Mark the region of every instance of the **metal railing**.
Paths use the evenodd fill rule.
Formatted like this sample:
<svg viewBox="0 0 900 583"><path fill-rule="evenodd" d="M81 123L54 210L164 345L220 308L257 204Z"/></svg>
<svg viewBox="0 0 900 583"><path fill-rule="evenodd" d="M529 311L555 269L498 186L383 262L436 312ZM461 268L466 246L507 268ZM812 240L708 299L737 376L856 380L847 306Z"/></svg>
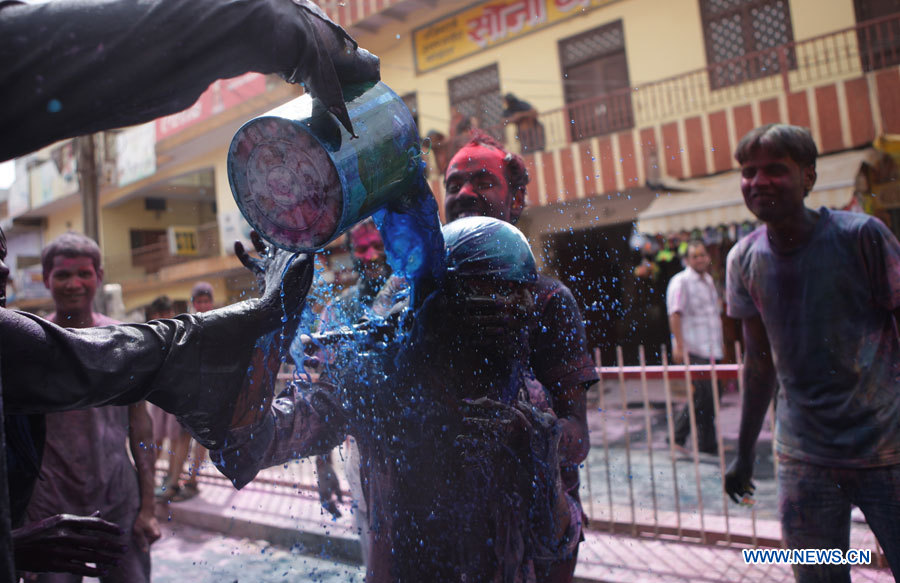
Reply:
<svg viewBox="0 0 900 583"><path fill-rule="evenodd" d="M154 243L134 248L127 252L105 257L104 262L107 272L115 274L115 279L121 281L135 279L136 275L124 275L135 268L143 270L143 275L157 274L162 268L202 258L218 256L220 252L219 233L218 222L212 221L197 226L197 245L196 254L188 255L176 255L172 253L167 238Z"/></svg>
<svg viewBox="0 0 900 583"><path fill-rule="evenodd" d="M639 366L625 366L621 347L617 347L617 364L602 366L599 349L595 350L595 359L602 381L587 396L600 415L598 429L592 429L592 453L581 469L583 505L593 530L711 545L738 547L783 547L778 516L776 483L777 459L774 450L774 411L769 409L767 435L773 445L771 454L758 447L755 474L756 494L739 506L730 501L723 488L726 460L736 441L744 390L741 346L735 343L736 364L705 364L669 365L665 348L661 350L663 365L647 366L643 345L639 347ZM694 380L709 379L712 385L717 454L700 454L697 437L697 414L692 396ZM853 524L850 547L872 548L874 557L872 566L883 567L887 564L872 533L865 525ZM690 446L686 449L675 444L675 407L683 403L689 413ZM726 398L720 392L720 381L728 381L738 390ZM727 402L733 426L724 427L723 404ZM654 397L664 399L664 414L654 407ZM677 393L674 386L683 381L683 393Z"/></svg>
<svg viewBox="0 0 900 583"><path fill-rule="evenodd" d="M778 458L758 446L754 481L758 487L752 503L736 506L725 493L721 483L726 470L726 456L732 453L744 390L740 345L735 343L738 364L695 363L671 365L662 349L662 365L646 365L644 346L639 347L639 365L625 365L621 346L616 349L617 361L613 366L601 364L599 349L594 351L601 380L588 394L592 449L580 469L582 502L591 530L690 543L739 548L782 546L775 482ZM712 380L717 455L699 453L697 437L697 415L692 397L693 381L703 379ZM316 489L315 464L308 463L293 469L288 479L268 470L254 481L267 487L292 489L312 494ZM874 568L887 565L873 535L866 525L854 524L851 530L851 548L873 548ZM690 442L686 448L675 445L675 408L686 406L690 425ZM775 422L771 408L760 444L771 438ZM209 464L200 471L206 480L225 480ZM720 382L734 386L738 390L720 394ZM287 382L294 375L282 373L278 379ZM734 424L726 428L723 410Z"/></svg>
<svg viewBox="0 0 900 583"><path fill-rule="evenodd" d="M853 27L755 52L663 79L647 82L568 104L560 108L540 112L538 116L544 138L544 150L554 150L584 139L629 129L647 127L777 96L832 81L857 77L868 72L900 64L900 13L860 23ZM464 142L465 136L446 141L450 157ZM512 142L535 143L530 136L517 136L515 128L507 134ZM494 135L504 135L506 123L484 129Z"/></svg>

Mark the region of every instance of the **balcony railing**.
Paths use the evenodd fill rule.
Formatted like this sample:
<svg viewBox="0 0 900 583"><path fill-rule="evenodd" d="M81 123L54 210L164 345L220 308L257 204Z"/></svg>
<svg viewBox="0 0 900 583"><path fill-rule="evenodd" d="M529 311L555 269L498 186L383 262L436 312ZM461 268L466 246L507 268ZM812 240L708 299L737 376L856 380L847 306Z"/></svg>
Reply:
<svg viewBox="0 0 900 583"><path fill-rule="evenodd" d="M132 249L131 256L132 266L143 268L147 274L156 273L164 267L190 261L198 258L219 255L219 233L217 223L213 222L198 227L197 236L197 253L192 255L173 255L170 250L168 241L164 240L148 245Z"/></svg>
<svg viewBox="0 0 900 583"><path fill-rule="evenodd" d="M168 266L179 264L202 258L214 257L220 255L219 230L217 222L209 222L197 227L197 253L188 255L178 255L171 252L167 239L163 239L154 243L134 248L121 254L106 256L104 260L106 271L115 281L124 281L158 273L162 269Z"/></svg>
<svg viewBox="0 0 900 583"><path fill-rule="evenodd" d="M816 86L831 81L851 78L872 71L900 64L900 13L864 22L846 29L756 52L668 78L650 82L565 105L564 107L539 113L544 139L544 149L553 150L587 138L614 133L636 127L647 127ZM467 138L459 137L445 142L451 156ZM534 136L518 136L512 131L512 139L522 144L535 143ZM487 127L488 133L503 135L504 125Z"/></svg>

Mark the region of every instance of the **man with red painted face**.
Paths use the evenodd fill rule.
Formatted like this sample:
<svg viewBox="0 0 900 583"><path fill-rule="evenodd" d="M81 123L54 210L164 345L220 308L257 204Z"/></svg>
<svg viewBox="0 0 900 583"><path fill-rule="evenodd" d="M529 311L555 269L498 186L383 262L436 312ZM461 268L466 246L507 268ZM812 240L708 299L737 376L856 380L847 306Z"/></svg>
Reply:
<svg viewBox="0 0 900 583"><path fill-rule="evenodd" d="M764 224L738 242L727 257L727 314L742 320L745 351L745 387L737 457L726 472L724 488L734 501L753 493L752 477L756 442L773 394L777 400L775 440L782 533L789 549L849 549L851 503L859 507L883 549L895 578L900 579L900 293L900 243L881 221L866 214L808 208L803 201L815 184L817 148L807 128L772 123L752 130L738 143L735 156L741 166L741 188L746 206ZM800 582L850 582L849 564L793 565L795 578Z"/></svg>
<svg viewBox="0 0 900 583"><path fill-rule="evenodd" d="M561 428L559 451L562 479L570 496L577 501L579 482L578 465L586 458L590 445L586 421L586 392L599 378L589 353L580 311L569 289L559 281L540 274L535 285L534 297L536 318L530 336L529 364L535 379L549 394L549 400ZM476 133L470 141L451 158L445 177L446 197L444 203L445 215L448 223L470 215L492 217L515 224L525 207L529 178L522 158L503 149L502 145L486 134ZM539 580L558 582L571 581L577 558L577 550L565 561L537 566ZM486 321L485 328L490 331L491 324ZM540 390L533 382L530 387Z"/></svg>
<svg viewBox="0 0 900 583"><path fill-rule="evenodd" d="M356 283L327 305L323 313L320 332L327 332L343 326L351 326L374 316L384 316L384 312L373 308L374 299L390 274L385 254L383 241L373 221L369 220L354 227L347 235L348 246L358 278ZM368 508L362 487L359 465L359 452L355 442L351 441L347 451L346 473L355 506L354 518L359 533L364 566L368 561L369 550L368 539ZM329 454L316 457L318 494L323 507L336 517L341 515L335 503L342 501L342 495L333 465L333 457Z"/></svg>

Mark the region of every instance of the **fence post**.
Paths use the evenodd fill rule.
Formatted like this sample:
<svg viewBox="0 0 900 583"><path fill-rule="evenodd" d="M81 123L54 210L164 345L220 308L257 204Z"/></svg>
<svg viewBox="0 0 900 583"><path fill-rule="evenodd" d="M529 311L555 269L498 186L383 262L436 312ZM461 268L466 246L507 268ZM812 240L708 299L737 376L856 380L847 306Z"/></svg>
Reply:
<svg viewBox="0 0 900 583"><path fill-rule="evenodd" d="M791 44L779 46L777 49L778 62L783 84L784 92L787 96L791 91L791 88L789 76L789 60L787 57L787 51L791 49Z"/></svg>
<svg viewBox="0 0 900 583"><path fill-rule="evenodd" d="M644 411L647 448L649 468L649 474L653 507L654 534L659 536L658 507L655 484L655 474L653 460L652 425L651 421L646 370L646 363L645 350L643 345L639 345L639 359L641 371L640 375L641 377L642 392Z"/></svg>
<svg viewBox="0 0 900 583"><path fill-rule="evenodd" d="M683 537L681 520L680 505L677 472L676 447L674 436L674 423L670 381L668 370L668 358L666 346L664 344L661 349L663 372L663 376L666 404L666 411L670 459L672 472L677 532L679 540Z"/></svg>
<svg viewBox="0 0 900 583"><path fill-rule="evenodd" d="M624 438L626 458L626 469L628 481L629 500L631 517L632 534L636 536L637 531L634 496L634 489L632 475L632 468L630 442L630 429L628 419L628 410L627 393L624 375L624 358L621 345L616 347L619 382L622 401L623 412Z"/></svg>
<svg viewBox="0 0 900 583"><path fill-rule="evenodd" d="M600 411L603 417L602 441L604 449L604 459L606 471L606 477L607 493L609 509L609 533L615 533L614 526L613 505L610 469L609 460L609 448L606 421L608 417L604 401L605 388L603 382L602 372L600 372L600 395L599 399L600 405ZM596 365L599 371L602 371L602 363L601 354L599 348L595 348L594 353Z"/></svg>

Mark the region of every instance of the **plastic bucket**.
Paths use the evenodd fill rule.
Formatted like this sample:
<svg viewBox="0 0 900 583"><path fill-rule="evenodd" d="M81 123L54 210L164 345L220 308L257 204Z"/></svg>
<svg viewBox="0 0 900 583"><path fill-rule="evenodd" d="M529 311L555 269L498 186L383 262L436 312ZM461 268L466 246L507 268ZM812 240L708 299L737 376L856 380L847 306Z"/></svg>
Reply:
<svg viewBox="0 0 900 583"><path fill-rule="evenodd" d="M412 190L420 173L421 154L418 134L412 115L401 99L382 82L343 87L343 91L354 130L359 137L354 139L320 103L306 94L244 124L235 134L228 151L228 176L233 195L243 216L262 237L278 247L292 251L309 252L320 249L354 225Z"/></svg>

